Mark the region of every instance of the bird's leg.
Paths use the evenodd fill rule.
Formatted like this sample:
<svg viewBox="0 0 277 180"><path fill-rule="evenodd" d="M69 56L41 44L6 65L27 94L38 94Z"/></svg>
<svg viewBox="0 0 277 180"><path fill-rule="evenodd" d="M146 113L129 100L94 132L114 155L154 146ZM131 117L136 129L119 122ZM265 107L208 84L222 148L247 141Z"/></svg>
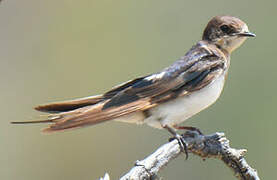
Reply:
<svg viewBox="0 0 277 180"><path fill-rule="evenodd" d="M172 141L173 139L177 139L178 143L181 148L181 151L185 153L186 155L186 159L188 159L188 154L187 145L182 136L177 133L176 130L167 125L163 125L162 127L168 130L174 137L169 139L169 141Z"/></svg>
<svg viewBox="0 0 277 180"><path fill-rule="evenodd" d="M199 135L203 135L204 134L200 131L201 130L195 127L189 126L181 126L173 125L174 128L180 130L186 130L195 131L199 133Z"/></svg>

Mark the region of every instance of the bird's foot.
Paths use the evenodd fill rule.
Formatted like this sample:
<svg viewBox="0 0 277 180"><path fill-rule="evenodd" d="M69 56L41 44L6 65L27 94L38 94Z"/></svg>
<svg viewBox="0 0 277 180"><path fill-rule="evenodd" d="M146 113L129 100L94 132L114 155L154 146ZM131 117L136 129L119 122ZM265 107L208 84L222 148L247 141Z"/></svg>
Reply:
<svg viewBox="0 0 277 180"><path fill-rule="evenodd" d="M188 150L187 145L185 141L182 136L176 133L174 137L170 138L169 141L171 141L175 139L177 140L180 147L181 147L181 151L185 153L186 157L186 161L188 158Z"/></svg>
<svg viewBox="0 0 277 180"><path fill-rule="evenodd" d="M175 137L170 138L169 141L171 141L175 139L177 140L182 152L184 152L186 156L186 161L188 158L188 152L187 145L183 137L177 133L174 129L166 125L164 126L162 126L166 129Z"/></svg>

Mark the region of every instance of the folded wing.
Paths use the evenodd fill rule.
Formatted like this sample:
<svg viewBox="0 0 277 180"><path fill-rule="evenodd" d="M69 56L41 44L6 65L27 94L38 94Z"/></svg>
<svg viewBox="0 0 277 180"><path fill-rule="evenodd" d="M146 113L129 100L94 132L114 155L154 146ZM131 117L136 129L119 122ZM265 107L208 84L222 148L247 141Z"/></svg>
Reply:
<svg viewBox="0 0 277 180"><path fill-rule="evenodd" d="M194 58L185 56L180 60L169 67L158 73L136 79L128 82L116 87L102 95L64 102L45 105L36 107L37 110L52 113L46 121L49 122L49 119L53 123L48 128L44 129L44 132L53 132L76 128L92 125L114 119L138 111L143 111L158 105L174 98L185 95L205 86L213 81L213 79L221 73L225 63L222 58L213 54L209 51L195 46L189 53L194 53Z"/></svg>

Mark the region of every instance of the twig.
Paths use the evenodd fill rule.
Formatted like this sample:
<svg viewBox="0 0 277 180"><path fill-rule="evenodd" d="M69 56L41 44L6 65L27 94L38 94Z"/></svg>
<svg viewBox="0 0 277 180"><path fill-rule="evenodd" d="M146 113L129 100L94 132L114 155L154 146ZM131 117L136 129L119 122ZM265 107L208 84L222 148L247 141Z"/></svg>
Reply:
<svg viewBox="0 0 277 180"><path fill-rule="evenodd" d="M196 132L188 131L182 135L187 144L188 148L188 152L199 156L203 158L216 158L222 160L234 173L236 178L242 180L259 180L258 176L257 171L249 166L243 156L245 155L246 151L245 149L234 149L229 146L229 140L225 137L224 133L216 133L209 135L201 135ZM162 146L153 153L143 160L137 162L135 166L126 174L119 180L152 180L156 178L158 172L172 160L181 154L181 150L177 140L174 140Z"/></svg>

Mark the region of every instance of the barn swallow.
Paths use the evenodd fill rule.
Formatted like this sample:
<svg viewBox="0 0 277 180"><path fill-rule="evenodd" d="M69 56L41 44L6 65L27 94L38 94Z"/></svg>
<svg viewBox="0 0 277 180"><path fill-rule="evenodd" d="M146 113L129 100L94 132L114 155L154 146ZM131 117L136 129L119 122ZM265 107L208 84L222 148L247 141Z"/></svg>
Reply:
<svg viewBox="0 0 277 180"><path fill-rule="evenodd" d="M175 135L176 129L194 129L193 127L179 126L179 124L211 105L217 100L222 91L230 64L230 54L244 42L247 37L255 37L255 34L249 32L247 25L241 20L235 17L229 16L216 16L209 21L205 29L201 40L194 45L186 54L170 66L157 73L138 78L124 83L115 87L103 94L79 99L52 103L35 107L36 110L49 113L46 119L41 121L12 122L16 124L35 123L50 123L50 125L42 131L47 133L56 132L89 126L112 120L124 122L141 124L145 123L153 127L162 129L165 128Z"/></svg>

